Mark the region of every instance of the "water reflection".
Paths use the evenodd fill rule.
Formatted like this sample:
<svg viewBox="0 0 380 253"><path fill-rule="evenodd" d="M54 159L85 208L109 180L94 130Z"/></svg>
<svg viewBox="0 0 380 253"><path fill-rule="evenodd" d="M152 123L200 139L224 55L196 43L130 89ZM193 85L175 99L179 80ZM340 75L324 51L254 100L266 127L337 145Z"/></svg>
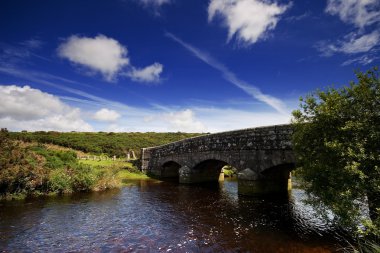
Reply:
<svg viewBox="0 0 380 253"><path fill-rule="evenodd" d="M337 231L317 218L310 207L304 205L301 200L306 197L302 190L294 189L290 196L283 196L272 198L252 198L238 196L236 181L227 180L220 184L192 186L180 185L165 182L135 181L130 185L120 190L88 194L80 194L69 196L0 203L0 249L7 251L48 252L55 251L89 251L106 252L111 251L174 252L334 252L339 242L335 239Z"/></svg>

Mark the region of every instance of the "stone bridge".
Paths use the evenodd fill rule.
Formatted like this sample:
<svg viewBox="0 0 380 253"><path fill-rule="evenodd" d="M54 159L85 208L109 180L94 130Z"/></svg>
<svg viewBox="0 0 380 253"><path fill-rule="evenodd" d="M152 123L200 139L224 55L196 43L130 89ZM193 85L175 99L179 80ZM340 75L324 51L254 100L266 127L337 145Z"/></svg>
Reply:
<svg viewBox="0 0 380 253"><path fill-rule="evenodd" d="M223 166L228 165L232 166L238 170L238 190L239 194L248 195L256 195L279 192L286 192L291 188L290 173L295 166L295 157L292 149L291 136L293 131L291 125L276 125L274 126L262 127L238 130L205 135L186 139L160 146L147 148L143 148L141 153L142 171L150 175L160 179L171 178L178 178L178 182L187 184L218 181Z"/></svg>

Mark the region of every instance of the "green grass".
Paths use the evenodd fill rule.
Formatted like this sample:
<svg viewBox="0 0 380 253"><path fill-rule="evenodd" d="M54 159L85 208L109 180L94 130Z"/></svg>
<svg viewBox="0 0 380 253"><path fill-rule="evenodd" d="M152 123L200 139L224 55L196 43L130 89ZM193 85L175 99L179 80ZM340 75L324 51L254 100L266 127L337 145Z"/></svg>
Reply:
<svg viewBox="0 0 380 253"><path fill-rule="evenodd" d="M133 179L134 180L146 179L150 179L146 174L134 172L131 172L127 170L121 170L117 173L117 177L121 179L122 181L127 180Z"/></svg>
<svg viewBox="0 0 380 253"><path fill-rule="evenodd" d="M132 164L132 163L124 161L116 160L117 161L109 160L105 160L99 161L95 160L79 160L80 163L85 164L92 166L98 166L107 167L114 166L120 168L130 168L130 169L134 168Z"/></svg>
<svg viewBox="0 0 380 253"><path fill-rule="evenodd" d="M89 165L95 168L101 168L110 170L115 172L116 177L123 182L127 180L131 180L150 179L147 175L139 171L132 163L124 161L116 160L117 161L109 160L98 161L88 160L80 160L80 163Z"/></svg>

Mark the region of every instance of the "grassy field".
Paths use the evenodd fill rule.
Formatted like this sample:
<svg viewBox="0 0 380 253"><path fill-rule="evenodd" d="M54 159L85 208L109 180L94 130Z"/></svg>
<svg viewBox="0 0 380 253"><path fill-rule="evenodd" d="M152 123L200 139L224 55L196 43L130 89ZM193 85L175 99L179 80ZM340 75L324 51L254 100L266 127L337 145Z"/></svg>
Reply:
<svg viewBox="0 0 380 253"><path fill-rule="evenodd" d="M98 168L107 169L111 171L115 171L115 172L116 177L122 182L126 182L124 181L129 180L149 179L150 178L146 175L142 173L130 162L128 162L120 160L112 161L114 160L104 160L100 161L86 160L80 160L79 163L90 165L91 167Z"/></svg>

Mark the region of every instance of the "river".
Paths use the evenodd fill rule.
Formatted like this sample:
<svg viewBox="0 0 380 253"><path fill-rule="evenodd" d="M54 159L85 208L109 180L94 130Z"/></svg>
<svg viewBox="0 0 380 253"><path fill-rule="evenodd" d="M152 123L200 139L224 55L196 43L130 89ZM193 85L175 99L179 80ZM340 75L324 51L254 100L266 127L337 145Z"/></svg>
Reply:
<svg viewBox="0 0 380 253"><path fill-rule="evenodd" d="M237 191L237 182L233 180L226 180L216 185L202 186L188 186L165 182L147 181L134 181L128 186L115 190L105 192L76 194L68 196L35 198L19 201L0 202L0 251L5 252L156 252L291 252L333 252L340 248L339 236L335 228L319 219L312 209L301 201L306 197L303 190L294 188L288 197L258 198L238 196Z"/></svg>

